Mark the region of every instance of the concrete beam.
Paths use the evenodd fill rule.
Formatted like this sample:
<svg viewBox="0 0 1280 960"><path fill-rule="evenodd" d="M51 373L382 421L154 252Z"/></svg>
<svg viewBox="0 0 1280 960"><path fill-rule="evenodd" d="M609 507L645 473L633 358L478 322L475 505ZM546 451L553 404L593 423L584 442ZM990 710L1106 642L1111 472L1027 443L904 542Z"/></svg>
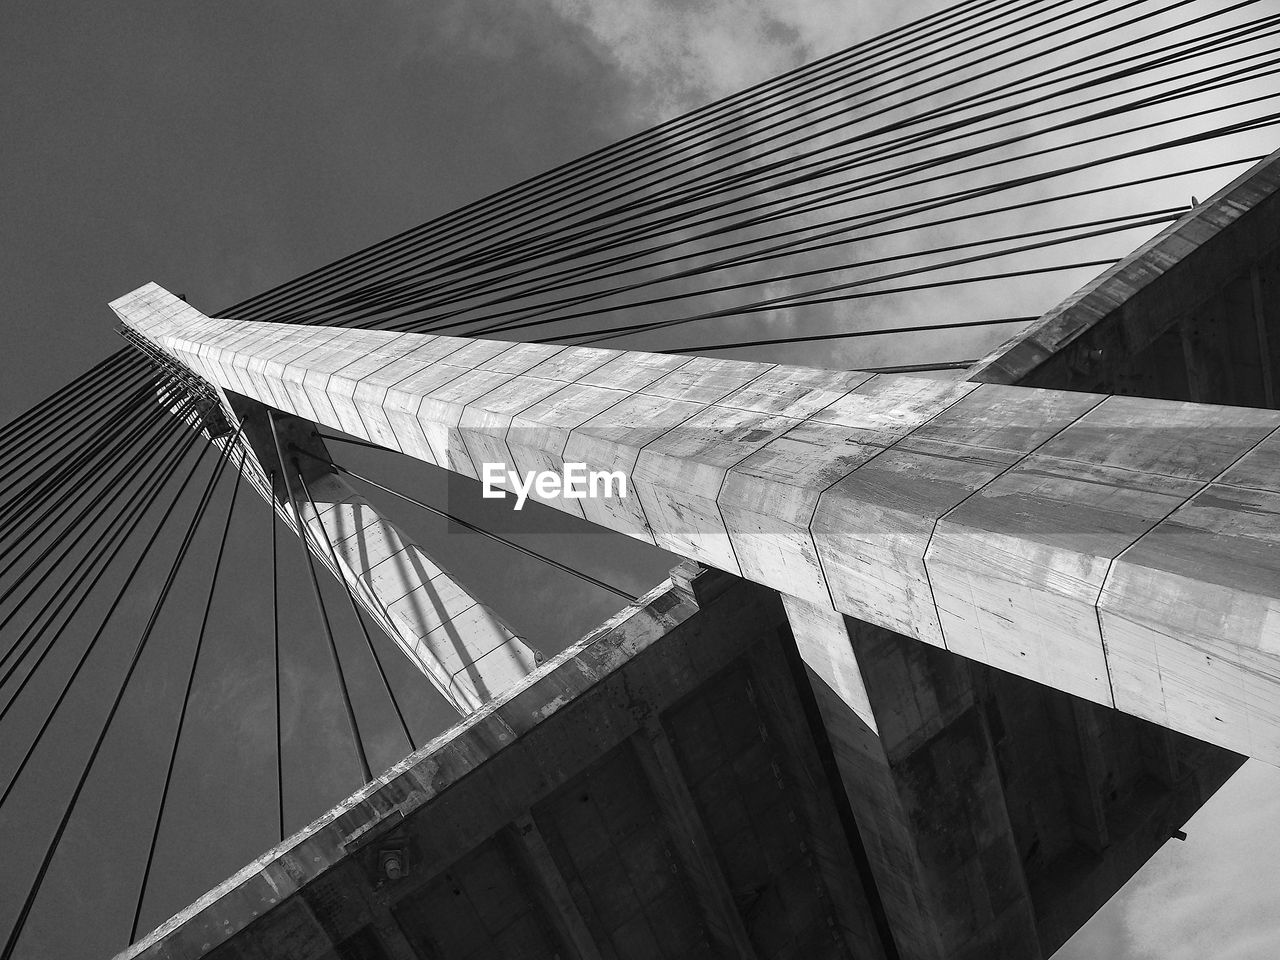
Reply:
<svg viewBox="0 0 1280 960"><path fill-rule="evenodd" d="M676 853L698 899L709 931L721 948L744 960L755 960L757 955L735 903L734 896L714 855L713 846L667 735L659 722L651 720L631 739L635 753L671 835L678 838Z"/></svg>
<svg viewBox="0 0 1280 960"><path fill-rule="evenodd" d="M553 920L562 939L575 953L575 960L603 960L600 950L574 900L571 892L531 814L527 813L513 821L513 831L517 836L516 842L523 853L522 858L529 873L536 879L547 913Z"/></svg>
<svg viewBox="0 0 1280 960"><path fill-rule="evenodd" d="M559 469L571 461L627 475L630 497L582 501L585 518L789 594L1273 763L1280 763L1280 657L1275 652L1280 606L1280 412L716 360L422 335L210 320L152 283L111 304L122 320L212 383L472 477L488 462L518 463L532 451Z"/></svg>
<svg viewBox="0 0 1280 960"><path fill-rule="evenodd" d="M1261 274L1256 263L1250 267L1250 289L1263 392L1263 399L1267 407L1277 407L1277 388L1274 371L1276 361L1270 341L1269 329L1271 325L1263 291Z"/></svg>
<svg viewBox="0 0 1280 960"><path fill-rule="evenodd" d="M243 435L249 454L242 467L248 480L296 534L299 525L291 495L297 498L307 543L314 556L351 590L351 595L452 706L465 716L527 675L537 664L539 656L505 621L399 527L326 465L330 457L313 424L227 390L222 391L231 418L243 425ZM286 461L282 464L275 448L277 435ZM230 441L229 435L212 440L222 445ZM287 488L283 479L286 470L292 478ZM304 490L314 499L314 510Z"/></svg>
<svg viewBox="0 0 1280 960"><path fill-rule="evenodd" d="M314 510L305 502L300 506L314 551L327 555L345 580L391 623L393 639L448 700L464 715L519 681L537 665L537 655L488 605L481 603L461 582L334 473L308 485L316 502Z"/></svg>

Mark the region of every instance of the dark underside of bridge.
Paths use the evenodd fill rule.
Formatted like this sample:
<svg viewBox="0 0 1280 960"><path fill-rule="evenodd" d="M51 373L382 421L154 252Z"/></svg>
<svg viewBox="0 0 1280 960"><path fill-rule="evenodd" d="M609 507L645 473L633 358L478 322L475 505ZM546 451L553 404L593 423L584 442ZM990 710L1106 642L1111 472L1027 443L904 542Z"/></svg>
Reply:
<svg viewBox="0 0 1280 960"><path fill-rule="evenodd" d="M143 957L310 960L755 957L762 958L1036 958L1049 956L1158 849L1243 761L1234 754L863 623L846 621L877 730L800 661L779 596L745 581L686 565L667 582L537 671L513 691L415 754L373 785L185 911L131 953ZM979 379L1254 406L1276 406L1280 217L1273 157L1051 313L978 374Z"/></svg>
<svg viewBox="0 0 1280 960"><path fill-rule="evenodd" d="M169 956L199 956L219 918L243 922L302 879L309 881L213 952L213 957L371 960L421 958L893 957L898 940L907 955L1028 957L1048 955L1167 839L1240 762L1232 754L864 624L853 636L873 697L883 752L840 711L839 697L811 681L797 655L776 593L713 571L648 595L646 606L585 642L497 709L474 719L378 790L281 855L166 940Z"/></svg>

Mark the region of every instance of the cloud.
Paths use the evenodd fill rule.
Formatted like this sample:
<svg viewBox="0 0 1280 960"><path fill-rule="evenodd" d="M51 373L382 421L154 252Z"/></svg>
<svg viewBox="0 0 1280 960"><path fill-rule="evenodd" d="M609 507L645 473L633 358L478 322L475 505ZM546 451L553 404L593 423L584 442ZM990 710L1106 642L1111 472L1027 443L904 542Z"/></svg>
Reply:
<svg viewBox="0 0 1280 960"><path fill-rule="evenodd" d="M723 0L711 3L690 4L672 0L526 0L526 4L542 4L564 20L581 28L632 86L631 108L640 122L658 122L882 31L883 6L831 0L808 0L783 4L754 0Z"/></svg>
<svg viewBox="0 0 1280 960"><path fill-rule="evenodd" d="M1056 960L1104 958L1118 960L1269 960L1280 942L1280 916L1275 909L1275 887L1268 882L1280 853L1280 771L1251 760L1186 824L1187 842L1170 841L1058 954Z"/></svg>
<svg viewBox="0 0 1280 960"><path fill-rule="evenodd" d="M579 60L584 46L626 85L630 126L656 123L879 33L901 17L882 4L850 3L845 0L797 0L783 5L765 0L724 0L695 4L672 0L523 0L503 4L457 0L427 3L400 0L428 28L432 47L438 52L463 48L488 60L503 61L530 54L529 36L536 33L537 56L565 64Z"/></svg>
<svg viewBox="0 0 1280 960"><path fill-rule="evenodd" d="M1126 904L1123 915L1135 958L1146 960L1196 960L1210 956L1220 960L1259 960L1275 956L1275 945L1280 942L1280 914L1275 909L1275 889L1268 884L1242 882L1243 878L1266 876L1280 856L1280 771L1250 760L1187 825L1188 842L1169 844L1150 864Z"/></svg>
<svg viewBox="0 0 1280 960"><path fill-rule="evenodd" d="M573 25L557 14L552 0L394 0L400 15L395 20L399 33L389 54L393 61L402 64L426 55L435 60L452 60L465 67L473 68L482 60L496 64L518 64L528 71L532 62L565 74L581 76L599 69L577 29L563 29Z"/></svg>

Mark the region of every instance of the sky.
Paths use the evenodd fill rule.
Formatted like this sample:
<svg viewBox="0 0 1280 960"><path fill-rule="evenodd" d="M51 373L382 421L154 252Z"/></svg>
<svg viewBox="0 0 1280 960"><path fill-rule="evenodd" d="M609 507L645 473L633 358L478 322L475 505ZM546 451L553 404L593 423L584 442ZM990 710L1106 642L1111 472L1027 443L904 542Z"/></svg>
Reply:
<svg viewBox="0 0 1280 960"><path fill-rule="evenodd" d="M707 0L403 0L198 3L150 0L114 5L14 0L0 42L0 255L7 335L0 351L0 423L8 420L120 346L106 302L152 279L209 313L379 239L741 87L944 7L934 0L907 5L889 0ZM1273 895L1280 874L1280 775L1250 762L1187 827L1188 841L1168 846L1058 954L1067 960L1271 956L1280 936ZM536 565L453 539L456 572L503 594L534 641L552 647L569 642L617 608L616 599L545 575ZM83 929L47 911L34 918L33 956L97 956L89 930L120 906L99 892L125 882L110 870L116 850L90 818L76 829L74 843L93 854L77 879L64 866L58 888L86 901ZM1088 269L1021 283L990 294L930 295L908 303L864 302L856 317L882 326L936 315L1007 316L1039 313L1088 279ZM1009 331L730 354L830 366L858 366L982 355ZM204 690L201 714L212 720L191 741L212 749L230 725L259 773L271 761L251 733L262 724L262 661L247 660ZM671 558L573 528L525 540L638 594L661 578ZM187 760L176 805L192 820L258 816L261 799L217 785L214 759ZM289 671L296 764L309 769L336 714L323 697L306 712L311 679L299 657ZM210 885L274 840L267 830L258 840L197 853ZM1207 196L1234 174L1230 169L1165 185L1152 206ZM321 778L289 810L294 828L345 793L340 778ZM183 852L171 843L161 877L175 903L154 905L155 922L199 892L185 890ZM119 744L98 787L103 802L130 803L128 750ZM247 630L266 615L241 563L243 604L225 601L222 620ZM159 747L165 737L140 706L129 730ZM386 765L399 756L393 728L383 724L375 749ZM441 723L437 704L414 706L419 729ZM391 462L351 451L351 466L396 470ZM441 477L424 476L421 491L440 498L449 492ZM243 540L263 528L245 498ZM764 323L777 334L794 330L794 319L778 314ZM1118 256L1145 238L1127 234L1106 248ZM139 701L174 693L158 678ZM441 532L422 517L405 521L428 536ZM1251 152L1269 153L1275 132L1258 137ZM1204 151L1202 162L1249 153ZM298 569L286 593L305 596Z"/></svg>

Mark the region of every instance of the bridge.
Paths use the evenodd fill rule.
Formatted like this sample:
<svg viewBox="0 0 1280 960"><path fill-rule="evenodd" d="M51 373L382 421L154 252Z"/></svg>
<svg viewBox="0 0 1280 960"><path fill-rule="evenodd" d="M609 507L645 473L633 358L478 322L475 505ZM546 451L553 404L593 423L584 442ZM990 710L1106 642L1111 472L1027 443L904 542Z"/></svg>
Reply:
<svg viewBox="0 0 1280 960"><path fill-rule="evenodd" d="M214 561L195 574L194 650L173 674L184 687L124 957L626 957L630 956L1049 957L1248 758L1280 764L1280 413L1276 410L1280 152L1256 159L1213 196L1188 208L1116 219L1167 227L984 358L922 370L849 370L597 345L618 336L821 299L827 289L693 314L528 341L484 337L577 317L590 292L504 312L503 282L525 247L498 248L476 282L448 255L434 269L502 307L473 330L452 330L450 305L420 324L401 319L437 280L389 275L385 251L360 254L308 280L305 296L284 288L215 316L152 283L111 302L130 347L7 431L12 443L64 422L83 443L38 448L3 506L17 563L5 587L4 720L48 658L74 666L46 710L13 717L28 728L0 804L40 772L31 763L116 612L146 601L123 632L138 639L92 749L56 810L61 819L23 897L2 955L21 956L22 935L137 667L182 595L188 556L215 493L234 483ZM339 683L331 744L352 752L360 788L312 822L287 836L280 724L279 628L298 605L274 608L278 844L148 934L143 905L240 488L255 490L271 533L296 539L315 616L306 629ZM456 574L445 541L419 536L386 497L447 513L347 465L346 450L365 446L431 465L473 496L489 475L598 471L620 480L616 495L575 498L531 484L530 501L675 555L669 578L637 597L583 571L567 571L627 606L560 652L539 650L490 586ZM334 596L349 612L410 752L383 771L351 683ZM457 721L423 744L412 731L413 698L452 710ZM147 541L131 540L180 464L191 467ZM152 485L142 499L122 496L124 476ZM147 588L143 561L174 560ZM185 531L166 521L197 499ZM138 559L130 571L118 559L128 543ZM182 493L205 470L199 498ZM114 397L86 416L87 398Z"/></svg>

